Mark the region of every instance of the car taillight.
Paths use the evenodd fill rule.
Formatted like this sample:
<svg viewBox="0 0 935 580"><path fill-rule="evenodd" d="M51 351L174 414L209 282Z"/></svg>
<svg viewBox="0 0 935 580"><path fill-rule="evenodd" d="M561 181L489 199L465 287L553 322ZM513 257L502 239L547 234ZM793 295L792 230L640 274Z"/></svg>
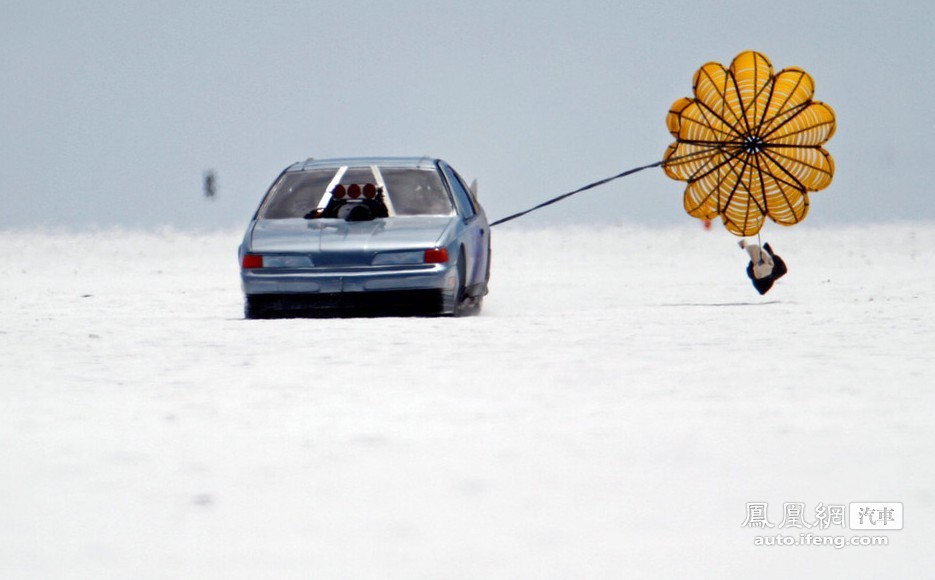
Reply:
<svg viewBox="0 0 935 580"><path fill-rule="evenodd" d="M242 261L242 269L254 269L263 268L263 255L248 254L244 254Z"/></svg>
<svg viewBox="0 0 935 580"><path fill-rule="evenodd" d="M435 248L426 250L424 251L424 263L444 263L448 261L448 252L446 248Z"/></svg>

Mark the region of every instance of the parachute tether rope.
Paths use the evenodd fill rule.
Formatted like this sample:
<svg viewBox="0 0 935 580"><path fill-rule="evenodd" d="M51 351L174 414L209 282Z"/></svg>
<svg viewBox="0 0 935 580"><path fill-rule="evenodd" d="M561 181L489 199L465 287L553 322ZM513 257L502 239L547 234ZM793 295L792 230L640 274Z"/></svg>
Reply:
<svg viewBox="0 0 935 580"><path fill-rule="evenodd" d="M712 146L711 148L694 152L679 156L674 156L667 159L627 170L616 175L593 182L577 189L552 198L531 208L508 216L497 220L491 223L490 228L523 216L539 209L546 207L571 196L597 187L618 179L634 174L643 170L677 162L692 157L697 157L705 155L718 148Z"/></svg>

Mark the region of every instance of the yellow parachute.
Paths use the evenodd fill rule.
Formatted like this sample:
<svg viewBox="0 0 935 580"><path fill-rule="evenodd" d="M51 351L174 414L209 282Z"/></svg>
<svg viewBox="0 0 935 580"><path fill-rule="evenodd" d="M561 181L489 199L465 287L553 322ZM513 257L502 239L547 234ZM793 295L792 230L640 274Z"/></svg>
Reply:
<svg viewBox="0 0 935 580"><path fill-rule="evenodd" d="M821 147L835 133L835 114L830 106L813 100L814 82L806 72L797 68L787 68L774 75L770 61L759 52L747 51L738 55L727 69L719 63L707 63L698 70L693 79L694 98L682 98L674 103L667 116L668 129L677 140L667 148L662 165L670 178L687 182L683 204L689 215L708 221L720 215L726 228L737 236L750 236L759 233L766 215L780 225L793 225L803 220L808 212L808 192L821 190L830 184L834 171L832 156Z"/></svg>

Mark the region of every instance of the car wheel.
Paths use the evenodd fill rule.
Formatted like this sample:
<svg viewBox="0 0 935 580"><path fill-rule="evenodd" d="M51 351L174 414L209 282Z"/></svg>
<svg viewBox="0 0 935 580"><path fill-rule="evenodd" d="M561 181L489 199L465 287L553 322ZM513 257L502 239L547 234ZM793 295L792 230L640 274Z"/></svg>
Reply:
<svg viewBox="0 0 935 580"><path fill-rule="evenodd" d="M261 300L258 296L247 295L245 296L244 309L244 317L249 320L258 319L270 318L270 312L268 308Z"/></svg>
<svg viewBox="0 0 935 580"><path fill-rule="evenodd" d="M463 247L458 253L458 259L455 268L457 276L453 298L452 316L461 316L462 312L462 304L465 293L465 288L466 268Z"/></svg>
<svg viewBox="0 0 935 580"><path fill-rule="evenodd" d="M482 304L483 296L467 296L466 288L467 282L465 253L462 247L460 252L457 267L458 276L457 291L455 298L455 305L454 316L470 316L479 314Z"/></svg>

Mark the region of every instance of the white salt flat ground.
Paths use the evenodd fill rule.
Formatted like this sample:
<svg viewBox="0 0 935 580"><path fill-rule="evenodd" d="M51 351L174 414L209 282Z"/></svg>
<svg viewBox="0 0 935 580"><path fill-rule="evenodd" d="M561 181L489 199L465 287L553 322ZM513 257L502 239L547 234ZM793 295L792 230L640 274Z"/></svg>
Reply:
<svg viewBox="0 0 935 580"><path fill-rule="evenodd" d="M930 578L935 565L935 440L932 361L935 355L935 230L931 223L874 226L767 228L766 235L791 270L766 297L758 297L744 276L745 256L724 230L704 231L693 223L681 228L505 229L495 231L493 280L483 316L463 319L242 320L235 251L241 232L202 234L120 231L85 233L0 232L0 578L506 578ZM804 502L809 521L818 502L903 501L906 529L888 533L888 547L754 547L755 530L742 527L746 502L767 501L772 522L781 520L783 502Z"/></svg>

